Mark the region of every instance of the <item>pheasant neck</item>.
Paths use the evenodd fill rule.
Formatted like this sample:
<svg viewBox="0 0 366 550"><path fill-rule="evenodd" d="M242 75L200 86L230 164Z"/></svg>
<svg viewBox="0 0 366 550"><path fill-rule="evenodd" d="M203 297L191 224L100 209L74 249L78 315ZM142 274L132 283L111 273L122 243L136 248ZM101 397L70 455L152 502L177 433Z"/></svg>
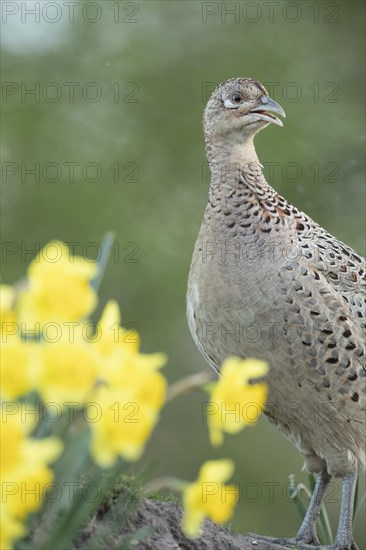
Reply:
<svg viewBox="0 0 366 550"><path fill-rule="evenodd" d="M229 148L219 147L210 143L207 148L212 177L209 193L209 200L205 215L205 222L209 223L214 219L216 226L221 225L223 231L229 231L231 236L246 235L253 239L273 239L274 235L284 241L292 240L298 212L268 184L263 174L261 165L256 154L252 139L239 146L234 145Z"/></svg>
<svg viewBox="0 0 366 550"><path fill-rule="evenodd" d="M267 183L262 171L263 167L259 161L254 147L253 138L248 138L245 142L241 143L236 142L230 145L226 143L207 140L206 147L211 173L211 183L209 195L211 201L215 202L221 198L226 196L225 201L231 202L236 200L235 195L245 193L247 200L252 196L252 200L260 202L267 199L276 202L278 195L276 191Z"/></svg>
<svg viewBox="0 0 366 550"><path fill-rule="evenodd" d="M241 143L236 142L231 143L229 139L224 140L215 139L217 140L206 139L206 152L212 176L212 183L218 182L223 183L238 180L238 175L257 168L261 168L255 149L252 136Z"/></svg>

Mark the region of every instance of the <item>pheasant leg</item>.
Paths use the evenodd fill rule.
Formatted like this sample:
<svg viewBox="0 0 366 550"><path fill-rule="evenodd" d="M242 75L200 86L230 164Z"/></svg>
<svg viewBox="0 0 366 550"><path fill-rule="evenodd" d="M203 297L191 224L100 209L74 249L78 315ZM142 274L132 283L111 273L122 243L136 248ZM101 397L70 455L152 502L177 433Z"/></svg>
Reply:
<svg viewBox="0 0 366 550"><path fill-rule="evenodd" d="M341 550L345 549L357 550L357 546L353 540L352 529L353 510L355 491L357 480L357 469L355 471L345 474L343 478L342 487L342 497L340 514L337 534L335 540L335 547Z"/></svg>
<svg viewBox="0 0 366 550"><path fill-rule="evenodd" d="M316 532L316 521L320 512L321 506L325 493L327 487L332 477L325 470L318 475L315 487L305 517L296 537L296 541L312 544L320 544Z"/></svg>

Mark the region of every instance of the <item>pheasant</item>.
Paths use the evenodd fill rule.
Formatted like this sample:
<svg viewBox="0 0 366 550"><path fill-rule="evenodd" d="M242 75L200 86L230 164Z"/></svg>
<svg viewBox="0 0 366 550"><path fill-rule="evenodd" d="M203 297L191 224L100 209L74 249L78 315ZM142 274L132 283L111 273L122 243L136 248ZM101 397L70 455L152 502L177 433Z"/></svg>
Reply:
<svg viewBox="0 0 366 550"><path fill-rule="evenodd" d="M253 143L254 135L270 124L284 126L278 115L286 117L282 107L270 97L262 84L252 78L233 78L219 85L208 100L203 119L206 151L211 173L209 198L192 257L187 290L187 314L190 330L197 346L211 366L220 374L220 366L228 356L251 357L266 360L270 367L267 381L269 393L264 413L294 444L302 454L307 470L317 475L316 485L305 518L295 539L272 539L301 548L357 549L352 532L352 514L358 467L366 462L366 368L363 342L366 319L364 285L366 277L365 260L277 193L265 180ZM320 546L316 531L316 522L324 495L332 476L342 477L342 497L338 529L333 546Z"/></svg>

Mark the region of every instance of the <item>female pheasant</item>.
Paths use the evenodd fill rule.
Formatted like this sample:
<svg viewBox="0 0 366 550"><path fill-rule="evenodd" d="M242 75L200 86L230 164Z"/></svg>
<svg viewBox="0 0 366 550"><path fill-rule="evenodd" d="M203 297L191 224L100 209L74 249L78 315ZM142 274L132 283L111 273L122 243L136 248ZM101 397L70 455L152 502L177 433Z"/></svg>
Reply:
<svg viewBox="0 0 366 550"><path fill-rule="evenodd" d="M253 143L254 135L271 123L283 126L277 115L285 116L282 107L270 98L263 85L251 78L233 78L218 86L208 102L203 119L207 155L212 176L208 202L193 254L188 283L187 312L190 329L198 348L216 371L229 355L265 359L270 365L268 380L269 396L265 411L266 416L293 441L303 455L308 470L319 475L310 505L296 538L280 540L305 548L319 547L315 524L326 488L333 475L343 479L341 509L338 529L334 544L328 548L353 550L357 548L352 535L352 512L358 465L365 465L366 429L366 371L364 351L365 311L365 294L362 285L366 280L365 260L281 196L266 182Z"/></svg>

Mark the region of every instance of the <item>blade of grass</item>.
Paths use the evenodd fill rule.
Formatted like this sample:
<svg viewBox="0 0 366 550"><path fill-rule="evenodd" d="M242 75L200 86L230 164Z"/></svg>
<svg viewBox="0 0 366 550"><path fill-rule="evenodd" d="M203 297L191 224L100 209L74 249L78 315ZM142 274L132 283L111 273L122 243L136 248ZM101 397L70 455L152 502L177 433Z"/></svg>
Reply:
<svg viewBox="0 0 366 550"><path fill-rule="evenodd" d="M310 501L310 496L306 487L301 484L296 484L295 479L295 475L291 474L289 477L290 483L289 489L291 490L290 496L290 500L294 503L297 510L300 516L301 520L303 520L306 514L307 507L303 503L301 500L300 489L304 489L304 491Z"/></svg>
<svg viewBox="0 0 366 550"><path fill-rule="evenodd" d="M320 536L322 544L332 544L333 536L331 527L327 511L325 505L323 504L320 511L318 523L320 530Z"/></svg>
<svg viewBox="0 0 366 550"><path fill-rule="evenodd" d="M355 523L358 517L360 511L366 499L366 494L365 492L361 498L360 498L358 503L355 506L356 510L354 514L353 521L353 523Z"/></svg>
<svg viewBox="0 0 366 550"><path fill-rule="evenodd" d="M352 525L354 522L356 511L358 499L359 489L359 479L358 477L355 490L354 503L352 521Z"/></svg>
<svg viewBox="0 0 366 550"><path fill-rule="evenodd" d="M103 237L101 248L101 254L98 260L98 271L95 277L91 282L91 286L98 292L100 286L104 275L110 254L115 238L115 233L112 231L108 231Z"/></svg>

